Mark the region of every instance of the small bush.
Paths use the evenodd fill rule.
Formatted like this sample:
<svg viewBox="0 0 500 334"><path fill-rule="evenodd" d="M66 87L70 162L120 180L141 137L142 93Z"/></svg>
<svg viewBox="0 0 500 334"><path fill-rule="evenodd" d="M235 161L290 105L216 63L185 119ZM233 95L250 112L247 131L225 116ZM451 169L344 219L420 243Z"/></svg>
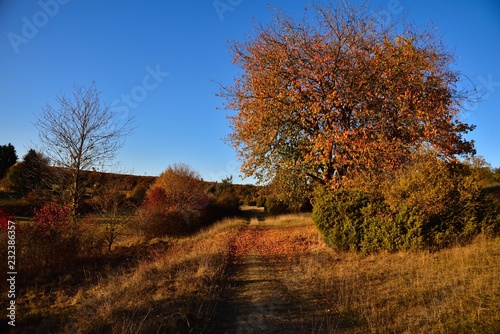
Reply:
<svg viewBox="0 0 500 334"><path fill-rule="evenodd" d="M66 237L71 234L71 230L69 221L70 213L70 208L50 204L43 206L40 210L35 209L34 212L35 230L36 228L38 234L42 237L48 238L59 237Z"/></svg>
<svg viewBox="0 0 500 334"><path fill-rule="evenodd" d="M332 247L347 250L359 250L363 234L362 231L364 221L363 209L367 207L369 203L368 199L362 192L358 191L349 192L344 190L332 191L322 187L315 190L315 202L313 214L313 219L316 225L322 234L326 243Z"/></svg>
<svg viewBox="0 0 500 334"><path fill-rule="evenodd" d="M265 207L266 199L266 198L262 196L260 197L259 197L256 203L256 206L259 207Z"/></svg>
<svg viewBox="0 0 500 334"><path fill-rule="evenodd" d="M98 216L92 215L84 218L79 224L78 232L79 248L78 253L80 257L97 257L102 255L107 247L106 232L105 227L106 225L101 223Z"/></svg>
<svg viewBox="0 0 500 334"><path fill-rule="evenodd" d="M138 211L137 220L138 225L148 238L160 237L168 235L179 235L194 231L200 228L203 224L203 215L209 203L209 197L204 193L203 184L200 176L188 166L183 164L179 164L170 167L158 177L147 194L145 199Z"/></svg>
<svg viewBox="0 0 500 334"><path fill-rule="evenodd" d="M420 236L412 241L405 238L404 245L413 245L418 244L422 247L436 249L469 242L479 233L494 234L498 232L500 213L498 206L487 196L480 180L472 172L469 166L457 162L448 163L438 159L433 154L421 154L415 156L410 164L394 173L394 178L381 187L382 195L390 208L391 219L396 219L405 237L409 232L417 233L403 221L409 221L418 226L421 231Z"/></svg>
<svg viewBox="0 0 500 334"><path fill-rule="evenodd" d="M168 200L165 190L162 188L153 188L148 194L142 205L137 212L137 222L139 227L148 239L170 235L178 235L185 231L184 223L180 211L171 206L169 208L167 200Z"/></svg>
<svg viewBox="0 0 500 334"><path fill-rule="evenodd" d="M288 205L285 203L276 199L268 198L267 198L264 206L265 212L270 213L268 214L275 215L282 214L290 212Z"/></svg>
<svg viewBox="0 0 500 334"><path fill-rule="evenodd" d="M137 185L136 185L132 191L130 197L129 197L133 204L138 205L139 205L143 202L146 197L147 191L147 186L141 183Z"/></svg>
<svg viewBox="0 0 500 334"><path fill-rule="evenodd" d="M256 204L256 200L254 200L252 196L248 194L247 194L244 199L243 204L244 205L251 206L255 206Z"/></svg>
<svg viewBox="0 0 500 334"><path fill-rule="evenodd" d="M193 171L189 166L182 164L177 164L170 167L156 179L137 213L137 223L147 238L178 235L192 233L211 224L224 217L236 216L240 214L239 205L239 197L231 183L232 178L228 178L220 184L213 184L207 187L197 172Z"/></svg>
<svg viewBox="0 0 500 334"><path fill-rule="evenodd" d="M234 192L233 188L227 188L215 196L215 201L220 211L221 219L222 217L237 216L240 211L239 209L240 205L238 195ZM250 201L249 205L252 205L252 201Z"/></svg>

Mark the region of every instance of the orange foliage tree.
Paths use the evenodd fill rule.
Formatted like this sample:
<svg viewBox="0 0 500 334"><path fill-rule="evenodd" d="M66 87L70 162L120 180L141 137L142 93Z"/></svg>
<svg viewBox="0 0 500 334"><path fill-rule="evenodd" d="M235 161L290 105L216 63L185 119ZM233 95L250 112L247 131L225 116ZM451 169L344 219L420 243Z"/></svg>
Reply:
<svg viewBox="0 0 500 334"><path fill-rule="evenodd" d="M385 27L379 24L376 17L370 16L367 8L348 5L339 2L338 6L314 6L313 20L297 21L277 11L274 22L266 26L258 25L253 38L231 44L235 63L243 71L231 86L222 87L220 95L226 98L225 108L238 111L236 115L228 117L232 124L232 132L228 139L241 157L243 172L265 181L272 179L280 169L298 171L305 177L330 186L340 185L359 171L369 171L375 175L397 168L406 162L409 156L423 146L432 148L440 157L446 159L463 154L474 153L473 142L463 138L474 127L460 121L458 117L464 103L472 97L471 90L461 84L461 74L453 68L453 56L447 52L437 37L437 32L419 31L401 21Z"/></svg>
<svg viewBox="0 0 500 334"><path fill-rule="evenodd" d="M171 235L180 234L195 230L200 227L204 213L209 201L208 197L204 192L204 185L201 176L189 166L185 164L175 164L170 166L156 179L146 197L138 213L138 221L142 229L148 237L160 237L166 235Z"/></svg>

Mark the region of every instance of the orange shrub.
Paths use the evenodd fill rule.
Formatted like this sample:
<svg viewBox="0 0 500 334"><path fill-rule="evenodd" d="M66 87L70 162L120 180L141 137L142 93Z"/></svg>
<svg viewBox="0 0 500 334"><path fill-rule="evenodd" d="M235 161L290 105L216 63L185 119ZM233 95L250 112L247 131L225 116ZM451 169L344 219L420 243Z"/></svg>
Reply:
<svg viewBox="0 0 500 334"><path fill-rule="evenodd" d="M209 198L204 192L204 187L201 178L197 172L187 165L183 164L176 164L169 167L158 178L153 184L138 212L138 224L147 237L157 237L167 235L172 235L183 234L195 230L201 226L204 216L204 212L209 203Z"/></svg>

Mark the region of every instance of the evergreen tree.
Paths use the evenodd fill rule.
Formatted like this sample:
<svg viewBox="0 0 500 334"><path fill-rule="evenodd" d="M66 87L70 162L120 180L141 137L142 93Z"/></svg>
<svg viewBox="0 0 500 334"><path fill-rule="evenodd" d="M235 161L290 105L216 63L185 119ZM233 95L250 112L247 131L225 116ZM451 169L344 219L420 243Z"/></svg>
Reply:
<svg viewBox="0 0 500 334"><path fill-rule="evenodd" d="M23 157L23 161L9 171L7 177L11 187L15 191L26 195L33 190L47 188L47 185L50 184L50 179L51 173L49 165L49 159L42 154L32 149L30 149L27 154Z"/></svg>
<svg viewBox="0 0 500 334"><path fill-rule="evenodd" d="M10 142L9 144L0 146L0 179L2 179L5 175L10 167L14 165L17 161L18 158L14 147Z"/></svg>

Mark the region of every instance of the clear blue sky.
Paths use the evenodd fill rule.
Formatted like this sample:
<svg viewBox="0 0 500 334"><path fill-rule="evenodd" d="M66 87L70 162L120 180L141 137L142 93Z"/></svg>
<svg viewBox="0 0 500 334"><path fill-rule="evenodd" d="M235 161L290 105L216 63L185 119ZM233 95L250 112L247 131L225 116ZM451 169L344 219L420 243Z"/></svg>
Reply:
<svg viewBox="0 0 500 334"><path fill-rule="evenodd" d="M230 132L225 110L216 110L224 101L214 95L220 90L210 79L228 85L237 72L228 49L228 40L240 39L252 31L254 21L269 21L270 13L268 6L282 8L289 14L301 14L310 1L203 0L195 1L169 0L153 1L36 0L0 0L0 144L13 143L20 158L31 148L38 144L34 113L47 103L52 103L60 92L71 94L73 83L88 85L95 81L104 101L115 104L120 111L134 116L137 127L117 156L122 171L142 175L159 175L170 163L187 162L207 180L220 180L227 175L234 175L235 182L241 182L237 175L239 164L231 147L221 140ZM439 1L435 0L378 0L370 2L375 14L384 20L399 17L404 10L410 20L421 26L431 22L438 26L444 44L455 53L458 68L470 78L484 93L483 101L465 116L467 121L478 126L469 138L475 140L478 153L494 166L500 166L500 0L474 0Z"/></svg>

